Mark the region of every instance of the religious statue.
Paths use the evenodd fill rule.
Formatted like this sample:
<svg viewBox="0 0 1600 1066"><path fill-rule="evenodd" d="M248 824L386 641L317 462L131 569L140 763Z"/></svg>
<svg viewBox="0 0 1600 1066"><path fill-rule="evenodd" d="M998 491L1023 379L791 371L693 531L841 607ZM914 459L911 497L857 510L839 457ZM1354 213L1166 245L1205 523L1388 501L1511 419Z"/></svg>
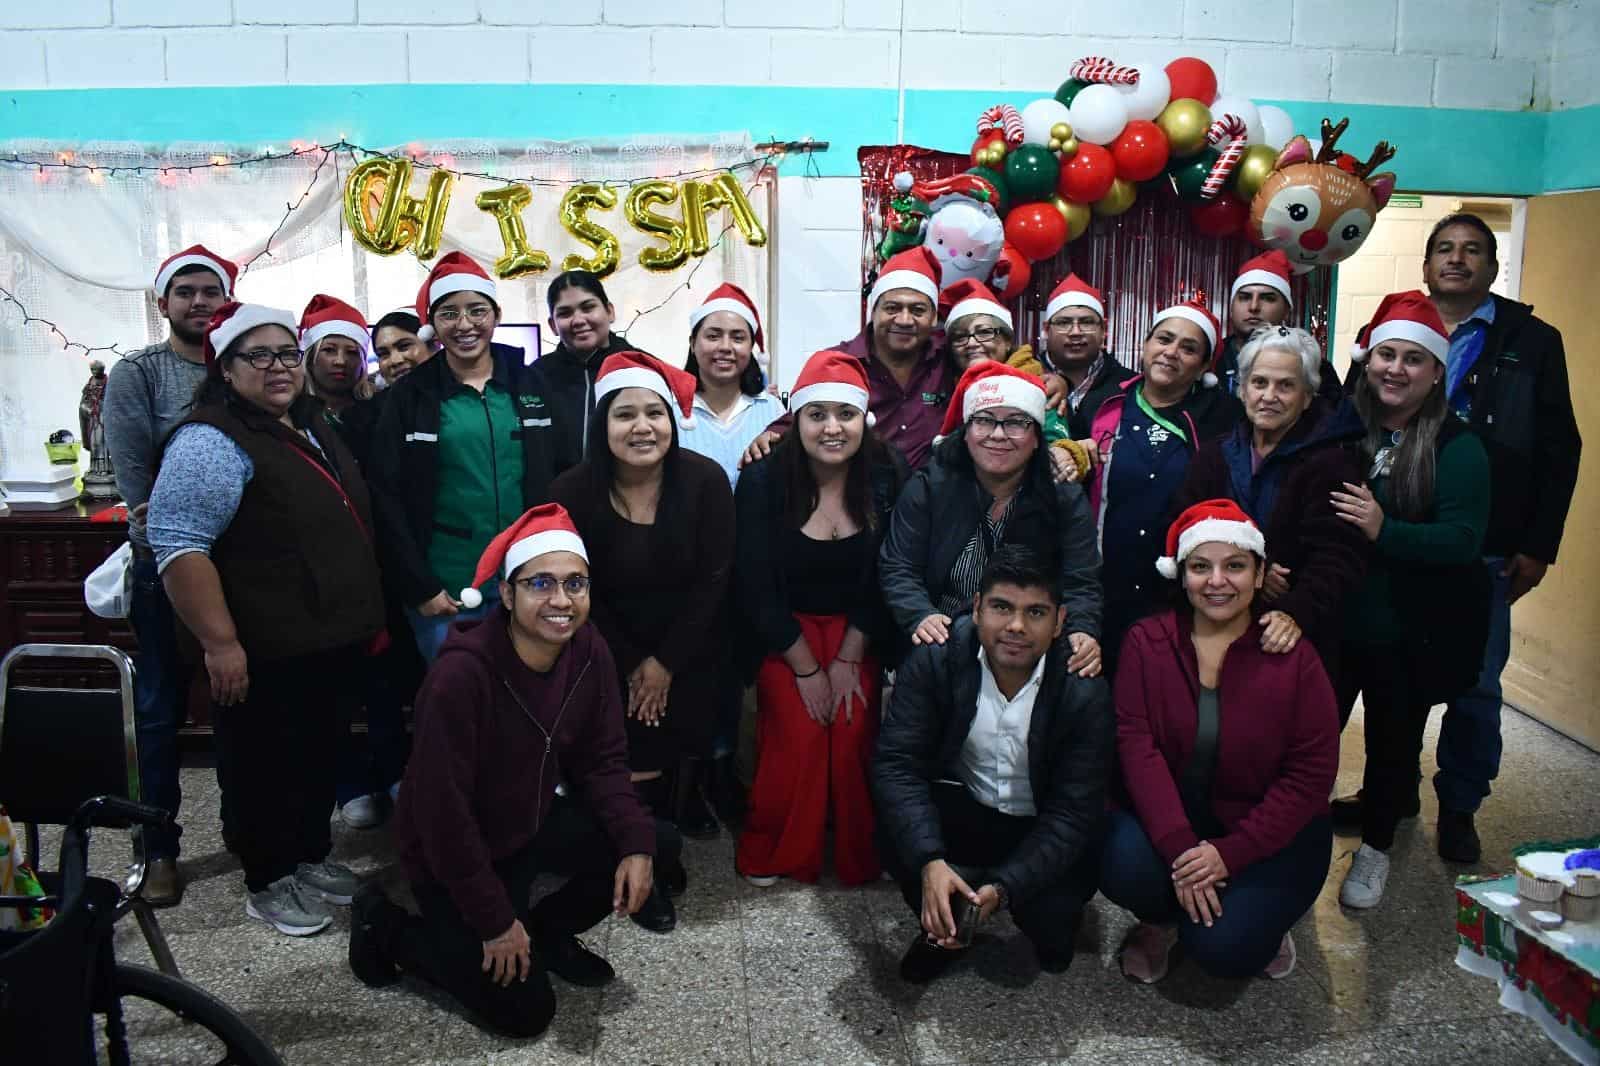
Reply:
<svg viewBox="0 0 1600 1066"><path fill-rule="evenodd" d="M90 377L82 392L79 408L81 438L89 448L90 456L89 470L83 477L83 496L92 499L114 499L118 495L108 446L105 434L102 408L108 378L103 361L93 360L90 364Z"/></svg>

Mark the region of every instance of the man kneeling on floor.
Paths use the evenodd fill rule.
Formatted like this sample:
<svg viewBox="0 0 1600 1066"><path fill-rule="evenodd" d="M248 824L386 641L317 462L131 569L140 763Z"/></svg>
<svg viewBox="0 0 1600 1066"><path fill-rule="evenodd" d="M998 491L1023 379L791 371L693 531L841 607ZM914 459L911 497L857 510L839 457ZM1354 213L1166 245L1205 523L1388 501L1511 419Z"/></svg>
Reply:
<svg viewBox="0 0 1600 1066"><path fill-rule="evenodd" d="M615 975L607 961L587 950L576 936L613 912L622 915L637 912L653 885L653 856L674 861L682 844L675 831L654 821L630 784L622 706L611 651L588 621L590 584L586 551L564 508L549 503L532 509L488 545L473 586L501 574L500 605L480 621L460 624L448 637L416 700L416 740L393 817L401 864L413 887L421 916L413 918L370 883L355 899L348 962L368 986L392 984L404 973L424 978L453 996L490 1030L517 1037L535 1037L548 1026L557 1008L547 971L581 986L602 986ZM566 883L530 908L531 884L540 872L567 875Z"/></svg>
<svg viewBox="0 0 1600 1066"><path fill-rule="evenodd" d="M1106 681L1075 676L1066 669L1071 647L1059 640L1064 618L1055 569L1026 548L1007 546L994 553L982 575L972 616L956 621L946 644L920 646L902 663L881 729L871 777L886 868L893 874L923 928L900 963L903 979L920 984L935 978L970 941L976 924L1004 906L1035 947L1042 970L1058 974L1070 965L1084 906L1094 893L1106 781L1114 750L1114 710Z"/></svg>

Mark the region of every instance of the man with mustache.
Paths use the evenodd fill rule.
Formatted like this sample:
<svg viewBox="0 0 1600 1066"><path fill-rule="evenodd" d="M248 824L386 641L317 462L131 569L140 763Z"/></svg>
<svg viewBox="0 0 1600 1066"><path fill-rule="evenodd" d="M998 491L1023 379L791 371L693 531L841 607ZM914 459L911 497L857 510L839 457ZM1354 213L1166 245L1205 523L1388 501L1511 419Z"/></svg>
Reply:
<svg viewBox="0 0 1600 1066"><path fill-rule="evenodd" d="M205 332L213 314L232 297L238 266L198 244L170 256L157 270L153 284L159 310L170 326L167 339L120 359L110 373L103 404L104 428L120 493L129 510L129 538L134 552L132 600L128 617L138 640L134 694L142 800L176 815L181 801L177 731L184 719L189 676L177 653L173 610L162 585L145 531L145 513L167 435L190 412L196 388L206 375L203 352ZM176 865L181 831L175 821L170 828L147 827L143 831L148 867L142 895L156 907L177 904L183 892Z"/></svg>
<svg viewBox="0 0 1600 1066"><path fill-rule="evenodd" d="M1242 264L1231 288L1228 309L1229 334L1219 358L1216 373L1229 395L1239 395L1238 355L1253 333L1263 327L1292 324L1293 300L1290 283L1291 267L1286 254L1273 249ZM1324 352L1318 394L1331 406L1337 406L1344 392L1336 372Z"/></svg>
<svg viewBox="0 0 1600 1066"><path fill-rule="evenodd" d="M1105 348L1107 336L1105 298L1103 293L1070 272L1050 294L1045 311L1043 345L1048 373L1065 381L1066 389L1056 403L1056 410L1066 416L1074 439L1088 437L1088 422L1104 401L1119 390L1123 382L1134 376L1136 372L1121 365Z"/></svg>

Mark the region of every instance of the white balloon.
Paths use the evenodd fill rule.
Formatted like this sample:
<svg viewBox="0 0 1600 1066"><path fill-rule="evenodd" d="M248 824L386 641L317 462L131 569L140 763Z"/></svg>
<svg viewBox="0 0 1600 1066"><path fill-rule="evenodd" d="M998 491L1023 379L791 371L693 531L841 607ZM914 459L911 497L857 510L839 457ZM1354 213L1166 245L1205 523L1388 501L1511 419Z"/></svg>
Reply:
<svg viewBox="0 0 1600 1066"><path fill-rule="evenodd" d="M1024 134L1023 143L1046 146L1050 140L1050 131L1053 126L1062 123L1070 123L1069 108L1053 98L1041 98L1033 101L1024 107L1021 112Z"/></svg>
<svg viewBox="0 0 1600 1066"><path fill-rule="evenodd" d="M1075 136L1081 141L1098 145L1108 144L1116 138L1127 124L1129 116L1122 92L1114 86L1097 83L1083 88L1075 97L1069 109L1070 120Z"/></svg>
<svg viewBox="0 0 1600 1066"><path fill-rule="evenodd" d="M1252 144L1262 143L1262 125L1259 111L1255 104L1246 98L1240 96L1226 95L1219 98L1210 108L1213 119L1220 119L1223 115L1232 114L1238 116L1244 123L1247 129L1247 143Z"/></svg>
<svg viewBox="0 0 1600 1066"><path fill-rule="evenodd" d="M1129 119L1154 120L1170 101L1171 89L1170 79L1161 65L1139 64L1135 68L1139 73L1139 82L1132 86L1116 86L1124 98Z"/></svg>
<svg viewBox="0 0 1600 1066"><path fill-rule="evenodd" d="M1282 149L1294 135L1293 121L1285 110L1274 105L1261 105L1258 109L1262 130L1262 139L1259 143L1265 144L1275 149Z"/></svg>

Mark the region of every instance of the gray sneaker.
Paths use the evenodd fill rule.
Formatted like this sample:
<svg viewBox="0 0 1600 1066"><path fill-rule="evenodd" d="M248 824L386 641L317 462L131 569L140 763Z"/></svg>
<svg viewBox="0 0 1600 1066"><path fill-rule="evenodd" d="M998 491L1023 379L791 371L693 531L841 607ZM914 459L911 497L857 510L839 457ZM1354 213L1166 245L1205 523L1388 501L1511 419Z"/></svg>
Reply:
<svg viewBox="0 0 1600 1066"><path fill-rule="evenodd" d="M317 863L300 863L294 876L303 890L329 903L348 906L363 882L350 868L328 861Z"/></svg>
<svg viewBox="0 0 1600 1066"><path fill-rule="evenodd" d="M306 898L303 889L294 876L285 876L270 884L265 890L247 895L246 912L249 917L265 922L282 933L293 936L308 936L319 932L331 924L332 918L318 901Z"/></svg>

